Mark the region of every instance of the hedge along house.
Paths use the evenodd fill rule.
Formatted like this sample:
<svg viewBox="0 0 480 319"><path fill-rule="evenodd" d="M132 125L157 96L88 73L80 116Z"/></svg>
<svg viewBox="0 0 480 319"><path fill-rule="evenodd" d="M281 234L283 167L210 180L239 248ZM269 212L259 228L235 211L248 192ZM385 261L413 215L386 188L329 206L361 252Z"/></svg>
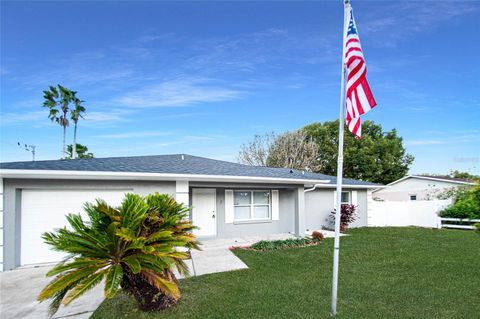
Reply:
<svg viewBox="0 0 480 319"><path fill-rule="evenodd" d="M195 225L201 228L196 231L199 238L232 238L246 236L264 236L269 234L290 233L302 236L309 230L317 230L328 224L327 219L334 206L335 177L326 175L281 168L257 167L187 155L170 155L125 157L4 163L0 164L3 196L1 257L2 269L14 269L18 267L59 261L63 256L49 249L41 238L41 233L66 225L65 215L69 213L83 213L83 204L100 198L112 205L119 205L125 193L130 192L145 195L156 192L171 194L178 201L192 206L191 217ZM372 190L380 185L354 180L344 179L344 192L342 196L344 202L358 205L358 219L352 227L366 226L368 205Z"/></svg>

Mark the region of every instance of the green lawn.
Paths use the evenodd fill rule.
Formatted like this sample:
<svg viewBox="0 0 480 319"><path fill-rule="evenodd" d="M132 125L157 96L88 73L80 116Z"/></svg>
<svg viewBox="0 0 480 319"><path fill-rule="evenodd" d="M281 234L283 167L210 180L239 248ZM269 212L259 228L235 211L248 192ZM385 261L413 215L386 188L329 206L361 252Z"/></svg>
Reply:
<svg viewBox="0 0 480 319"><path fill-rule="evenodd" d="M415 228L365 228L350 231L351 236L341 238L341 249L338 318L480 318L480 236L472 231L446 230L434 230ZM137 309L133 300L123 294L102 304L91 318L268 318L329 318L331 283L332 253L333 240L327 239L318 246L265 252L241 251L235 252L250 268L246 270L202 276L181 281L183 297L175 308L162 313L143 313Z"/></svg>

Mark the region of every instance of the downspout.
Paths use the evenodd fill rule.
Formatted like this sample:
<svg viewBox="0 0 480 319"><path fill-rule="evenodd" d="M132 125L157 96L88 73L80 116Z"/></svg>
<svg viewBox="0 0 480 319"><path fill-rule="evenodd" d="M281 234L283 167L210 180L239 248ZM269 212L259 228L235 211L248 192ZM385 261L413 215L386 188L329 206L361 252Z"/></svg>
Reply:
<svg viewBox="0 0 480 319"><path fill-rule="evenodd" d="M306 189L305 188L304 193L312 191L314 191L318 185L319 186L323 185L325 184L314 184L312 188Z"/></svg>

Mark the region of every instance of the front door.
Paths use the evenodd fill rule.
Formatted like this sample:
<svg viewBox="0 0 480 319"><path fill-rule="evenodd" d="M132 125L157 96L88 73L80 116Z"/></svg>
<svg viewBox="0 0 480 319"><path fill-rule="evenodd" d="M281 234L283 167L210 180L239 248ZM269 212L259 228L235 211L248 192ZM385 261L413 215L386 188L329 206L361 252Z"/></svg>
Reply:
<svg viewBox="0 0 480 319"><path fill-rule="evenodd" d="M194 230L194 234L200 237L209 237L216 236L216 189L197 188L199 189L193 189L193 193L192 204L193 208L192 213L192 218L194 226L199 227L199 229Z"/></svg>

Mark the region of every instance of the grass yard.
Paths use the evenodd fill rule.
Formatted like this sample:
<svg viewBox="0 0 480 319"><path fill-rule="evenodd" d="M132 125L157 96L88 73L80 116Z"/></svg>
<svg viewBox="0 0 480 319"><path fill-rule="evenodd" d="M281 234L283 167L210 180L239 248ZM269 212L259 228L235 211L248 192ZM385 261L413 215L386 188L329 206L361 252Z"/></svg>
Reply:
<svg viewBox="0 0 480 319"><path fill-rule="evenodd" d="M341 248L338 318L480 318L480 236L473 231L449 230L435 230L415 228L364 228L350 231L351 236L341 238ZM251 269L203 276L182 280L181 287L183 298L175 308L161 313L143 313L138 310L133 299L124 295L106 301L97 309L92 318L136 318L331 318L329 314L330 304L333 239L326 239L318 246L264 252L250 251L235 252Z"/></svg>

